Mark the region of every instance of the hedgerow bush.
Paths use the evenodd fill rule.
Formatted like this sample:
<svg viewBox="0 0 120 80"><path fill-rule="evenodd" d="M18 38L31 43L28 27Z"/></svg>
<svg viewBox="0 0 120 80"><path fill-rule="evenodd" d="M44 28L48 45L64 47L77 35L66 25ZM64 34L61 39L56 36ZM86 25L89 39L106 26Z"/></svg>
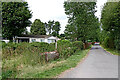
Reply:
<svg viewBox="0 0 120 80"><path fill-rule="evenodd" d="M114 43L114 42L113 38L108 37L107 36L104 40L103 44L105 48L109 48L114 49L115 48Z"/></svg>
<svg viewBox="0 0 120 80"><path fill-rule="evenodd" d="M83 49L83 45L82 41L78 41L74 42L73 43L68 40L59 40L57 43L58 47L57 48L58 53L60 54L60 58L65 58L65 59L72 55L78 51Z"/></svg>
<svg viewBox="0 0 120 80"><path fill-rule="evenodd" d="M115 42L115 46L116 50L119 50L120 52L120 39L118 39L113 42Z"/></svg>
<svg viewBox="0 0 120 80"><path fill-rule="evenodd" d="M83 50L84 49L83 42L81 41L76 41L72 43L72 46L78 48L76 49Z"/></svg>
<svg viewBox="0 0 120 80"><path fill-rule="evenodd" d="M52 43L50 44L43 42L37 42L29 43L24 42L20 43L9 43L4 47L2 51L3 51L3 57L6 58L13 55L19 55L26 52L27 51L28 51L32 54L33 53L39 52L40 53L54 51L55 49L55 44Z"/></svg>
<svg viewBox="0 0 120 80"><path fill-rule="evenodd" d="M19 73L22 68L22 66L34 66L38 64L41 65L43 65L49 63L46 60L46 55L42 54L45 52L55 51L55 43L48 44L48 43L41 42L37 42L29 43L23 42L21 43L10 43L6 44L2 51L3 51L3 58L2 71L3 75L2 73L3 78L11 76L13 77L17 74L15 73ZM77 51L83 49L83 45L81 41L71 43L70 41L66 40L59 40L57 43L57 51L59 54L59 58L65 59L72 55ZM8 61L8 59L13 61L11 65L10 63L9 66L6 62ZM15 54L15 59L15 60L11 60L14 59L10 57L14 57Z"/></svg>
<svg viewBox="0 0 120 80"><path fill-rule="evenodd" d="M48 51L54 51L55 49L55 43L51 43L49 44L49 48L50 50Z"/></svg>
<svg viewBox="0 0 120 80"><path fill-rule="evenodd" d="M60 40L58 41L57 42L57 50L59 54L59 57L62 58L67 58L70 54L69 49L70 51L71 43L69 40Z"/></svg>

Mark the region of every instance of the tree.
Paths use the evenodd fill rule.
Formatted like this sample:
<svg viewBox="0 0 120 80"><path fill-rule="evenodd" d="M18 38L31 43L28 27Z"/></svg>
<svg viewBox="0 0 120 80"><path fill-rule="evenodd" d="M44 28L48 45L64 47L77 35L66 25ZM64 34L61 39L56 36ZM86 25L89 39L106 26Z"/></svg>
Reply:
<svg viewBox="0 0 120 80"><path fill-rule="evenodd" d="M103 41L104 45L109 44L108 47L111 48L111 47L116 49L120 50L120 2L115 2L113 3L107 2L104 6L102 10L102 14L101 21L103 32L105 32L102 37L104 37ZM109 41L106 41L107 40Z"/></svg>
<svg viewBox="0 0 120 80"><path fill-rule="evenodd" d="M50 36L52 33L52 29L54 25L54 20L52 21L48 21L47 30Z"/></svg>
<svg viewBox="0 0 120 80"><path fill-rule="evenodd" d="M2 2L2 34L3 38L6 38L12 40L13 37L18 36L22 34L22 32L24 32L26 27L29 26L30 26L31 22L29 19L32 17L32 13L31 12L28 8L28 6L27 2Z"/></svg>
<svg viewBox="0 0 120 80"><path fill-rule="evenodd" d="M69 20L68 21L69 24L66 26L65 32L66 38L73 40L71 41L81 40L85 43L88 39L92 39L92 38L94 35L91 36L90 34L96 32L96 28L100 28L99 27L98 25L95 25L99 23L98 20L95 15L96 10L95 9L96 5L95 7L96 3L94 2L87 2L89 3L83 2L65 2L64 5L65 10L65 14L68 15Z"/></svg>
<svg viewBox="0 0 120 80"><path fill-rule="evenodd" d="M31 34L38 35L46 35L45 24L44 23L39 20L41 19L37 19L32 23L31 28Z"/></svg>
<svg viewBox="0 0 120 80"><path fill-rule="evenodd" d="M53 36L58 36L59 35L60 27L60 23L57 21L56 21L52 29L53 32L52 33Z"/></svg>

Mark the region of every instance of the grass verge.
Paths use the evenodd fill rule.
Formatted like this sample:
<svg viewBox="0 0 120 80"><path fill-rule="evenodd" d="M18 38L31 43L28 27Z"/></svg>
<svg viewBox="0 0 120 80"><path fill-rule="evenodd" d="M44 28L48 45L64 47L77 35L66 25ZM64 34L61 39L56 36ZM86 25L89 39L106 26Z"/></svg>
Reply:
<svg viewBox="0 0 120 80"><path fill-rule="evenodd" d="M102 48L104 48L104 50L113 55L117 55L120 56L120 51L112 49L106 48L101 45Z"/></svg>
<svg viewBox="0 0 120 80"><path fill-rule="evenodd" d="M77 66L77 65L80 61L81 60L86 56L89 50L89 49L85 50L80 51L66 59L58 59L54 61L52 61L49 63L42 66L38 64L39 65L32 66L28 65L30 66L26 65L28 66L24 65L20 65L23 67L20 67L20 69L18 73L16 73L15 78L54 78L66 70L74 67ZM13 61L6 61L10 63L8 64L13 64L14 66ZM18 57L17 59L19 59Z"/></svg>

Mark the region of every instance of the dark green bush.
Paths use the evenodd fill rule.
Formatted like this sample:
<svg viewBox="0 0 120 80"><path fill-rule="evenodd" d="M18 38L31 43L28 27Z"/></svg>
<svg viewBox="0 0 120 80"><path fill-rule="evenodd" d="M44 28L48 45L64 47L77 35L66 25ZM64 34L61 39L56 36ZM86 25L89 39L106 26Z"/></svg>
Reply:
<svg viewBox="0 0 120 80"><path fill-rule="evenodd" d="M57 42L57 51L60 52L64 49L65 49L71 46L71 42L67 40L60 40L58 41Z"/></svg>
<svg viewBox="0 0 120 80"><path fill-rule="evenodd" d="M60 55L61 58L66 58L72 54L71 46L71 42L68 40L59 40L57 43L57 50Z"/></svg>
<svg viewBox="0 0 120 80"><path fill-rule="evenodd" d="M31 43L23 42L21 43L8 43L3 49L3 55L4 57L8 57L14 55L18 55L26 52L27 51L31 52L29 53L34 53L39 52L40 53L54 51L55 49L55 44L52 43L50 44L43 42L35 42Z"/></svg>
<svg viewBox="0 0 120 80"><path fill-rule="evenodd" d="M49 47L50 50L48 51L54 51L56 47L55 44L56 43L51 43L50 42Z"/></svg>
<svg viewBox="0 0 120 80"><path fill-rule="evenodd" d="M83 50L84 49L83 42L81 41L76 41L72 43L72 46L78 48L76 49Z"/></svg>
<svg viewBox="0 0 120 80"><path fill-rule="evenodd" d="M103 43L104 47L114 49L115 48L114 43L114 42L113 38L109 37L106 37Z"/></svg>
<svg viewBox="0 0 120 80"><path fill-rule="evenodd" d="M113 42L115 42L115 46L116 50L119 50L120 52L120 39L117 39Z"/></svg>
<svg viewBox="0 0 120 80"><path fill-rule="evenodd" d="M32 44L31 42L31 47L34 47L35 48L35 52L43 52L50 51L49 46L49 44L44 42L33 42Z"/></svg>

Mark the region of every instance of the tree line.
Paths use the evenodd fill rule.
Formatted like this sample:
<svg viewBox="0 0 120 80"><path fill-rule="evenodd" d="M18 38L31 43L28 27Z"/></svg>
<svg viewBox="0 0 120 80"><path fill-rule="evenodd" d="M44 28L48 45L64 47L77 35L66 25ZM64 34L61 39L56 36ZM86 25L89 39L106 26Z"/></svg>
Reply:
<svg viewBox="0 0 120 80"><path fill-rule="evenodd" d="M31 30L30 34L39 35L46 35L47 32L49 34L47 35L58 36L59 36L60 26L60 22L58 21L48 21L48 23L45 22L44 24L40 19L36 19L33 23L29 20L32 18L32 12L33 11L29 10L28 3L26 2L2 2L2 37L7 39L11 40L14 38L12 37L19 36L20 36L24 34L28 34L28 32L26 28L26 27L31 26Z"/></svg>
<svg viewBox="0 0 120 80"><path fill-rule="evenodd" d="M120 2L107 2L104 6L102 10L101 23L102 31L101 31L99 36L101 43L105 46L103 47L114 49L120 50Z"/></svg>
<svg viewBox="0 0 120 80"><path fill-rule="evenodd" d="M31 28L31 34L38 35L46 35L47 32L49 34L47 35L58 36L59 36L60 27L60 23L61 22L57 21L52 20L54 21L49 20L47 24L46 22L44 23L40 21L42 20L38 19L37 19L32 23Z"/></svg>
<svg viewBox="0 0 120 80"><path fill-rule="evenodd" d="M99 41L106 47L114 49L120 50L120 2L113 2L115 3L108 2L105 4L102 10L102 14L100 23L98 19L95 15L96 9L95 11L96 6L96 2L64 2L65 15L66 14L68 18L68 23L65 28L64 34L61 34L61 38L62 37L71 41L81 41L85 43L89 41L87 40L95 41ZM26 2L13 2L5 3L7 2L2 2L2 37L5 38L12 40L13 37L22 35L23 34L26 32L26 28L27 26L31 26L31 34L40 35L44 35L48 34L49 35L57 36L59 37L60 26L60 22L58 21L50 21L43 23L40 19L36 19L33 23L29 20L32 16L32 11L29 10L28 3Z"/></svg>

